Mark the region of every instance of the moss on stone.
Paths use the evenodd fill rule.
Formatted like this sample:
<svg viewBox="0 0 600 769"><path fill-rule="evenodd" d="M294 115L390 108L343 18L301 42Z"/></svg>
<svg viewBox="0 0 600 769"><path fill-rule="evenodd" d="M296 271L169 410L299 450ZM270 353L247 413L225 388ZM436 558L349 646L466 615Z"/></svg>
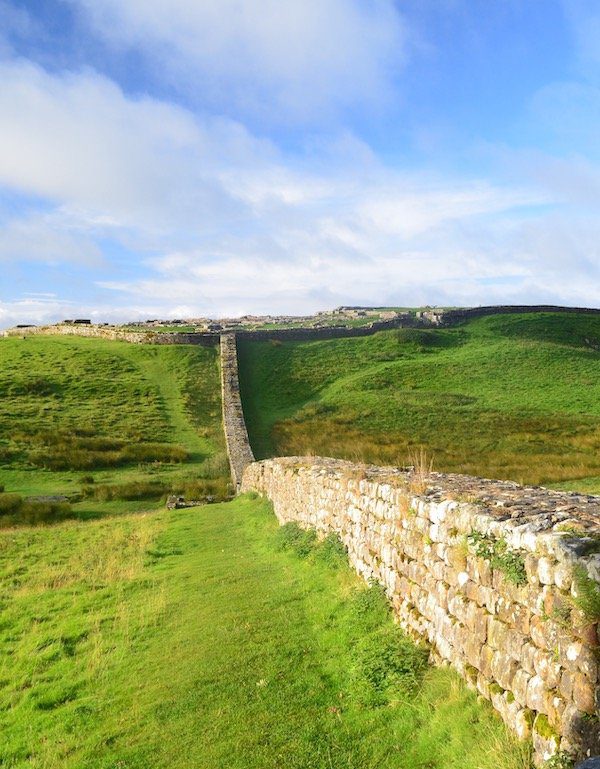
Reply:
<svg viewBox="0 0 600 769"><path fill-rule="evenodd" d="M535 719L533 726L534 731L538 733L542 737L549 740L555 739L558 743L559 737L551 725L546 715L539 712Z"/></svg>

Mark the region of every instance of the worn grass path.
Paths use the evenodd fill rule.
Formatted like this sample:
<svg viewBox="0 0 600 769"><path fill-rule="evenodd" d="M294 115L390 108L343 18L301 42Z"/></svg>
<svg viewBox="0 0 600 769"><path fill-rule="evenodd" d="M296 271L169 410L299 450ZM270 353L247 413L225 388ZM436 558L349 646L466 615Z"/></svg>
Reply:
<svg viewBox="0 0 600 769"><path fill-rule="evenodd" d="M366 588L344 565L276 549L276 521L266 504L246 497L228 504L63 524L52 528L0 531L0 599L3 608L0 641L0 767L15 769L460 769L526 769L527 748L516 746L492 711L481 706L449 670L429 670L416 692L408 694L391 687L370 698L371 679L379 680L395 630L384 609L361 598ZM388 639L387 652L382 655L378 638Z"/></svg>

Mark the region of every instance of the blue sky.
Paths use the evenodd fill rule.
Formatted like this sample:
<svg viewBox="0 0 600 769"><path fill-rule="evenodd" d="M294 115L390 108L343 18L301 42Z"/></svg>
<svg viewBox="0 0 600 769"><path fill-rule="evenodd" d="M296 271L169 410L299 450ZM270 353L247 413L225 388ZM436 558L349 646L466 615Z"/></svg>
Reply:
<svg viewBox="0 0 600 769"><path fill-rule="evenodd" d="M596 0L45 0L22 2L0 1L0 326L83 315L103 320L265 312L303 313L341 304L476 304L508 301L600 305L600 6Z"/></svg>

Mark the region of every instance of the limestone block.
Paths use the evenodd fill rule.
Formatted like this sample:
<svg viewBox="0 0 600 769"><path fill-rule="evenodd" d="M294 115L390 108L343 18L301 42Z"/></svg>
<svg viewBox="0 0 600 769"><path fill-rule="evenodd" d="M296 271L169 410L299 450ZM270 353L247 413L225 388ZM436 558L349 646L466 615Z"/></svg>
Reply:
<svg viewBox="0 0 600 769"><path fill-rule="evenodd" d="M520 661L522 655L522 651L527 639L524 635L517 630L509 629L507 635L504 649L509 656L516 661Z"/></svg>
<svg viewBox="0 0 600 769"><path fill-rule="evenodd" d="M585 713L594 714L596 709L595 692L595 688L587 677L580 672L573 673L572 702L578 710Z"/></svg>
<svg viewBox="0 0 600 769"><path fill-rule="evenodd" d="M530 709L538 712L547 713L548 707L547 708L549 695L546 685L543 679L536 674L529 681L527 689L527 707Z"/></svg>
<svg viewBox="0 0 600 769"><path fill-rule="evenodd" d="M556 586L562 591L569 591L572 583L572 566L563 561L557 563L554 570L554 578Z"/></svg>
<svg viewBox="0 0 600 769"><path fill-rule="evenodd" d="M492 666L492 661L494 658L494 651L491 646L485 644L479 653L479 668L485 677L491 681L493 679Z"/></svg>
<svg viewBox="0 0 600 769"><path fill-rule="evenodd" d="M552 585L555 581L555 572L553 563L551 559L547 557L541 557L538 561L538 568L537 572L540 583L546 585Z"/></svg>
<svg viewBox="0 0 600 769"><path fill-rule="evenodd" d="M492 583L492 570L489 562L482 558L472 555L468 555L466 569L471 579L478 584L487 587L491 587Z"/></svg>
<svg viewBox="0 0 600 769"><path fill-rule="evenodd" d="M537 648L534 655L534 665L536 674L543 678L547 685L548 689L555 689L559 686L561 677L563 670L560 664L555 658L553 654Z"/></svg>
<svg viewBox="0 0 600 769"><path fill-rule="evenodd" d="M549 761L559 750L560 740L557 735L544 736L537 731L534 724L534 728L532 734L532 738L536 759L536 765L541 766L543 762Z"/></svg>
<svg viewBox="0 0 600 769"><path fill-rule="evenodd" d="M488 679L480 672L479 672L477 676L477 691L486 699L490 700L490 683Z"/></svg>
<svg viewBox="0 0 600 769"><path fill-rule="evenodd" d="M518 669L513 678L511 689L518 703L524 707L527 705L527 689L529 681L531 677L529 673L522 669Z"/></svg>
<svg viewBox="0 0 600 769"><path fill-rule="evenodd" d="M523 741L531 738L533 718L531 711L525 708L519 709L514 718L514 728L519 739Z"/></svg>
<svg viewBox="0 0 600 769"><path fill-rule="evenodd" d="M488 617L487 612L480 608L473 602L469 602L466 607L465 620L467 626L470 632L480 645L485 643L487 637Z"/></svg>
<svg viewBox="0 0 600 769"><path fill-rule="evenodd" d="M502 651L496 651L492 659L492 672L493 678L505 690L511 689L512 682L519 666L518 662L510 657ZM528 690L529 693L529 685Z"/></svg>
<svg viewBox="0 0 600 769"><path fill-rule="evenodd" d="M538 569L539 559L531 553L528 553L525 557L524 561L525 569L527 576L529 584L535 586L539 584L539 580Z"/></svg>
<svg viewBox="0 0 600 769"><path fill-rule="evenodd" d="M572 671L563 670L559 684L559 691L561 695L566 701L570 701L572 697L574 685L574 675Z"/></svg>
<svg viewBox="0 0 600 769"><path fill-rule="evenodd" d="M487 633L488 643L492 648L497 650L504 649L507 641L509 627L492 616L491 615L488 619L488 626Z"/></svg>

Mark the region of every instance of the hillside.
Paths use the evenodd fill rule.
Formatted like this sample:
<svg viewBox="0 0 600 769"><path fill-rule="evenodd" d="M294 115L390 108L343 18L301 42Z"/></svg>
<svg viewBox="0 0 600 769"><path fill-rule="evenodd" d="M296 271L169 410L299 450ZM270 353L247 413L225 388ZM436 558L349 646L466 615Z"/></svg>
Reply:
<svg viewBox="0 0 600 769"><path fill-rule="evenodd" d="M447 669L424 669L424 655L394 626L380 590L369 589L349 570L334 541L318 546L307 534L281 529L267 504L246 497L227 504L60 524L54 527L0 532L0 593L3 605L3 632L0 638L0 765L14 769L194 769L368 769L425 769L527 769L529 746L516 744L489 707L480 706L455 673Z"/></svg>
<svg viewBox="0 0 600 769"><path fill-rule="evenodd" d="M140 509L162 498L172 489L185 489L193 499L207 493L225 493L228 470L221 427L220 392L216 350L195 346L145 346L94 339L32 336L24 339L8 338L0 340L0 482L6 493L0 499L2 509L12 501L6 494L84 496L72 509L79 515L92 515L113 509Z"/></svg>
<svg viewBox="0 0 600 769"><path fill-rule="evenodd" d="M434 460L436 469L510 479L526 483L558 485L600 491L600 319L594 316L560 313L489 316L446 329L384 331L371 337L308 342L240 342L240 372L243 402L251 441L257 457L312 453L381 463L406 464L421 445Z"/></svg>

